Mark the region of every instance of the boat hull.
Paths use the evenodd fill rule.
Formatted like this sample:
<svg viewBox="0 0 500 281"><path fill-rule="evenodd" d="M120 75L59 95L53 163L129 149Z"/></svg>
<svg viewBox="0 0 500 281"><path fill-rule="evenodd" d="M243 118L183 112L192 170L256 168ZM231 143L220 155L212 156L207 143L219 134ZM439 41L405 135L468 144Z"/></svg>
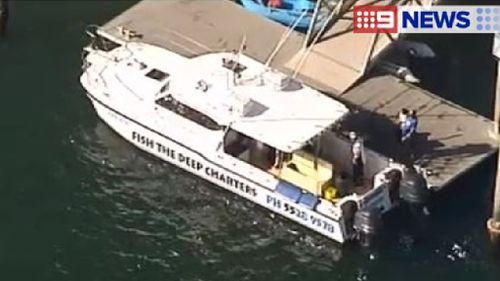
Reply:
<svg viewBox="0 0 500 281"><path fill-rule="evenodd" d="M98 115L104 122L125 139L140 149L184 170L202 178L212 183L304 226L333 240L342 243L347 240L346 233L341 219L337 221L320 214L288 199L280 194L273 191L272 187L249 178L244 174L232 170L226 165L221 164L220 159L210 159L219 157L209 157L188 147L163 133L159 132L140 121L132 118L114 109L94 96L89 92L87 95L91 101Z"/></svg>
<svg viewBox="0 0 500 281"><path fill-rule="evenodd" d="M270 19L278 22L287 26L291 26L299 19L301 15L300 11L284 9L274 8L267 7L258 3L254 0L241 0L242 6L249 11L260 15ZM309 27L311 23L312 19L312 15L304 15L301 19L296 26L296 30L305 32Z"/></svg>

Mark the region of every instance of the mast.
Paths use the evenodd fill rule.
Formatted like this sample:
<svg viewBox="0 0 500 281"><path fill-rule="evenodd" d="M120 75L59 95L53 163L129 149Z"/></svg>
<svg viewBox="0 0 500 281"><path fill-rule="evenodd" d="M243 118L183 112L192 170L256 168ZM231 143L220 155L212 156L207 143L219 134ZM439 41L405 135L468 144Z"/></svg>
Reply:
<svg viewBox="0 0 500 281"><path fill-rule="evenodd" d="M237 85L236 80L237 80L236 75L236 69L239 63L240 56L242 53L246 48L246 34L245 34L242 39L240 46L236 55L234 61L233 65L231 69L233 76L233 85Z"/></svg>

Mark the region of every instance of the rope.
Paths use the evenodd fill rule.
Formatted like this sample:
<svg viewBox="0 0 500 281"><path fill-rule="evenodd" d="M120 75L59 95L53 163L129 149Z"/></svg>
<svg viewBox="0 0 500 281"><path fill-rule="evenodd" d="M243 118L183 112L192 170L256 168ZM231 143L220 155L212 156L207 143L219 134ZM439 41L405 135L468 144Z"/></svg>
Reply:
<svg viewBox="0 0 500 281"><path fill-rule="evenodd" d="M304 10L303 12L297 20L290 26L288 26L288 28L287 32L282 35L280 39L272 53L270 55L265 64L266 68L269 67L270 64L278 52L282 47L291 34L298 24L307 13L307 10Z"/></svg>
<svg viewBox="0 0 500 281"><path fill-rule="evenodd" d="M315 37L311 45L305 52L301 58L292 76L292 80L296 78L306 59L309 55L311 52L313 48L315 43L319 40L322 34L333 17L339 13L341 8L343 5L344 1L340 0L335 9L332 10L332 13L330 13L326 21L324 21L322 26L318 33L317 32Z"/></svg>

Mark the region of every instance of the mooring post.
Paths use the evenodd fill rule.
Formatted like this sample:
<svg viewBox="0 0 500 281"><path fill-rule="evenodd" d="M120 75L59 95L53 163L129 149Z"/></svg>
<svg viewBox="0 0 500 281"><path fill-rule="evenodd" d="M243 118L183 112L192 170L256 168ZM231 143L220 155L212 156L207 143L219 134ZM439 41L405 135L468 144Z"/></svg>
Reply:
<svg viewBox="0 0 500 281"><path fill-rule="evenodd" d="M0 37L4 36L6 32L9 14L8 0L0 0Z"/></svg>
<svg viewBox="0 0 500 281"><path fill-rule="evenodd" d="M495 186L493 208L492 217L488 220L487 225L491 242L498 248L500 245L500 154L499 152L497 162L497 170Z"/></svg>
<svg viewBox="0 0 500 281"><path fill-rule="evenodd" d="M500 246L500 150L497 157L497 166L495 186L493 202L493 208L492 217L488 220L487 225L490 237L491 242L496 246ZM500 145L500 62L499 60L500 52L497 53L500 38L496 36L493 51L496 58L497 65L496 74L496 83L494 100L494 107L495 135Z"/></svg>

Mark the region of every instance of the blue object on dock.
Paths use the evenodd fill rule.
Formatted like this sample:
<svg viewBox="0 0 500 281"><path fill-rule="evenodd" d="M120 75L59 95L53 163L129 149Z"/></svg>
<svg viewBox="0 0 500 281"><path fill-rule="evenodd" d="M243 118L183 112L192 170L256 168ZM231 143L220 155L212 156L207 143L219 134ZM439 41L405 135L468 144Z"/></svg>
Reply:
<svg viewBox="0 0 500 281"><path fill-rule="evenodd" d="M292 26L306 10L306 13L296 25L296 29L303 32L307 31L311 23L316 3L316 0L278 0L279 4L278 8L269 6L270 2L277 2L272 0L241 0L242 6L252 12L273 20L281 23L287 26ZM321 22L316 26L321 26Z"/></svg>
<svg viewBox="0 0 500 281"><path fill-rule="evenodd" d="M300 188L296 186L280 180L276 188L276 192L288 198L292 201L296 203L298 202L302 194L302 192Z"/></svg>
<svg viewBox="0 0 500 281"><path fill-rule="evenodd" d="M314 194L308 192L303 194L302 195L300 198L298 203L303 206L307 207L309 209L313 210L316 206L318 204L319 200Z"/></svg>

